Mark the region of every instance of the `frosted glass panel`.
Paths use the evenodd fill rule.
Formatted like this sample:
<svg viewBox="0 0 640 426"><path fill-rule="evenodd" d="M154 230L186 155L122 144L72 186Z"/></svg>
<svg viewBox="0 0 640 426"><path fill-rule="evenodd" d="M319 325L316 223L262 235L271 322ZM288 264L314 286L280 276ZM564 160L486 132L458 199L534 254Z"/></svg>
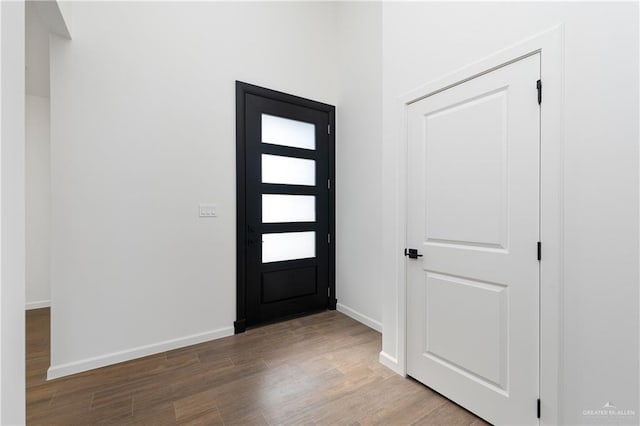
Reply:
<svg viewBox="0 0 640 426"><path fill-rule="evenodd" d="M315 150L315 125L313 124L294 120L263 114L262 115L262 142L266 143Z"/></svg>
<svg viewBox="0 0 640 426"><path fill-rule="evenodd" d="M262 194L262 223L292 222L315 222L315 196L302 195Z"/></svg>
<svg viewBox="0 0 640 426"><path fill-rule="evenodd" d="M289 260L309 258L315 257L315 231L307 231L305 232L273 233L262 235L262 262L265 263Z"/></svg>
<svg viewBox="0 0 640 426"><path fill-rule="evenodd" d="M304 159L265 154L262 154L262 183L304 185L315 186L315 160Z"/></svg>

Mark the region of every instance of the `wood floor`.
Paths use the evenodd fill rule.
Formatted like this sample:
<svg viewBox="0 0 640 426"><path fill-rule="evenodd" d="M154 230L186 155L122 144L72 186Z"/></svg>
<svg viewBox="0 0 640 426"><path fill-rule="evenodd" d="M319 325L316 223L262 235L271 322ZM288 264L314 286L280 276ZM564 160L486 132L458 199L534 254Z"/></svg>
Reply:
<svg viewBox="0 0 640 426"><path fill-rule="evenodd" d="M168 425L173 424L238 424L251 425L274 424L371 424L402 425L407 424L478 425L485 424L475 416L413 380L400 377L378 363L381 338L380 334L337 312L330 311L250 330L243 334L156 355L47 382L45 378L49 362L49 309L40 309L27 312L27 424L60 425L120 424Z"/></svg>

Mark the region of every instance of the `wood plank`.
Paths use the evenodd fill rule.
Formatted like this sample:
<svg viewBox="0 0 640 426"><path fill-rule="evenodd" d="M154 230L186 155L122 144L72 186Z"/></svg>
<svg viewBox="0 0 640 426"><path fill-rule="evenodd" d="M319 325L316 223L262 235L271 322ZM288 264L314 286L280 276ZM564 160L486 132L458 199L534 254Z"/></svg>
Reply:
<svg viewBox="0 0 640 426"><path fill-rule="evenodd" d="M482 420L415 381L398 376L377 362L382 340L380 334L338 312L329 311L249 330L242 334L171 351L46 382L46 373L49 363L49 309L27 311L27 421L28 425L75 424L166 425L189 424L261 425L276 424L448 424L483 425Z"/></svg>

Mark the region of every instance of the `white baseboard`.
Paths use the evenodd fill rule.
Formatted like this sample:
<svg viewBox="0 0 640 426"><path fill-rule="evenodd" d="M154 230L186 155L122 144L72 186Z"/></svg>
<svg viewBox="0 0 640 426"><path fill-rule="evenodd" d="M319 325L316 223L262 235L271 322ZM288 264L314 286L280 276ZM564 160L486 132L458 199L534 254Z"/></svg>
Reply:
<svg viewBox="0 0 640 426"><path fill-rule="evenodd" d="M127 350L85 359L65 364L57 365L53 365L48 369L47 376L47 380L50 380L126 361L192 345L233 335L234 331L234 327L225 327L219 329L170 340L142 346Z"/></svg>
<svg viewBox="0 0 640 426"><path fill-rule="evenodd" d="M338 302L336 307L338 311L371 328L381 333L382 331L382 323L367 316L351 308Z"/></svg>
<svg viewBox="0 0 640 426"><path fill-rule="evenodd" d="M25 306L25 310L30 310L44 308L50 307L50 300L40 300L42 301L27 302Z"/></svg>
<svg viewBox="0 0 640 426"><path fill-rule="evenodd" d="M399 364L397 358L391 356L383 351L381 351L379 355L379 362L399 375L406 376L405 372L401 369Z"/></svg>

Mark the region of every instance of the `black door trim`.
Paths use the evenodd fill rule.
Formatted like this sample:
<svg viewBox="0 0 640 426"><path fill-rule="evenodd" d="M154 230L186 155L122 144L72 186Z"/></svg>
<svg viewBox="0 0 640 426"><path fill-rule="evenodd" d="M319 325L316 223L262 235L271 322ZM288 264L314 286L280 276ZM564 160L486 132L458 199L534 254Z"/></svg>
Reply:
<svg viewBox="0 0 640 426"><path fill-rule="evenodd" d="M234 324L234 330L236 334L246 331L246 287L247 283L246 270L247 255L246 250L246 169L245 102L246 96L250 94L296 105L328 113L330 130L329 135L329 176L331 183L329 190L329 230L331 237L329 248L329 284L327 306L329 310L335 310L337 303L335 288L335 131L335 107L330 105L268 89L239 81L236 81L236 190L237 220L236 224L237 234L237 263L236 320Z"/></svg>

